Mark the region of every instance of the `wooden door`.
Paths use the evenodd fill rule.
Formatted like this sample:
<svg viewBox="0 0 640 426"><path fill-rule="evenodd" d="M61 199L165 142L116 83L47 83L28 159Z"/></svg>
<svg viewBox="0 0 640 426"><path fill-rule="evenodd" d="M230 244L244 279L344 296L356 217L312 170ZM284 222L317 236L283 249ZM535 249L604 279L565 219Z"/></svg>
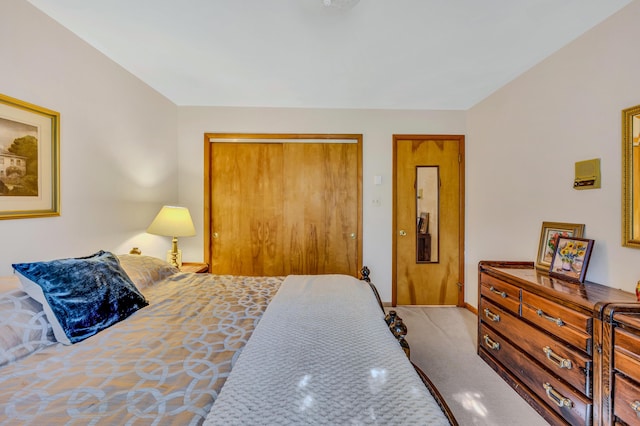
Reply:
<svg viewBox="0 0 640 426"><path fill-rule="evenodd" d="M285 255L284 274L314 274L339 273L358 276L358 198L357 184L358 178L357 165L357 146L352 143L289 143L283 145L285 166L283 211L285 242L284 249Z"/></svg>
<svg viewBox="0 0 640 426"><path fill-rule="evenodd" d="M464 136L398 135L394 135L393 142L394 159L393 278L393 304L410 305L464 305L463 277L464 271L464 236L463 232L464 214ZM436 261L426 262L419 262L418 250L419 242L416 177L419 166L434 166L438 171L439 186L437 196L438 204L437 242L431 250L437 250Z"/></svg>
<svg viewBox="0 0 640 426"><path fill-rule="evenodd" d="M265 142L211 142L206 139L209 161L205 166L209 172L206 201L209 215L205 255L209 262L213 273L258 276L340 273L357 276L361 266L361 148L360 139L344 143L282 142L270 140L270 135L256 135Z"/></svg>
<svg viewBox="0 0 640 426"><path fill-rule="evenodd" d="M209 260L211 271L218 274L249 275L269 275L269 272L282 270L284 263L283 251L284 239L281 207L284 199L282 188L284 177L282 147L277 144L246 144L218 143L213 145L211 160L213 173L211 198L216 201L212 203L212 222L215 223L212 243L214 249Z"/></svg>

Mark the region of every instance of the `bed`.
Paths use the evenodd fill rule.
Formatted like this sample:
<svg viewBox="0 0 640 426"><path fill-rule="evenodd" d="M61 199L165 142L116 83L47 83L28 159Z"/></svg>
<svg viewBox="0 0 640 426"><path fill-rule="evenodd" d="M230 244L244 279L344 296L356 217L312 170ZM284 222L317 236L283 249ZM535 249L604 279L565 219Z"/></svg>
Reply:
<svg viewBox="0 0 640 426"><path fill-rule="evenodd" d="M386 324L373 285L344 275L252 277L183 273L162 260L140 255L117 255L102 251L86 257L15 265L16 275L0 279L0 425L27 424L217 425L224 424L455 424L455 419L424 373L414 368ZM80 286L69 291L68 282L83 282Z"/></svg>

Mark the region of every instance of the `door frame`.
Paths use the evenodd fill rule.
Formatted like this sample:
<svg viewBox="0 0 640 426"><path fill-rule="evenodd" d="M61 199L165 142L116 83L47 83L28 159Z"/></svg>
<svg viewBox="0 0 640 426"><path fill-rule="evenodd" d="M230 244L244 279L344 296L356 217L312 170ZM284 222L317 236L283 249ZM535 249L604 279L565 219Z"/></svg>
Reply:
<svg viewBox="0 0 640 426"><path fill-rule="evenodd" d="M459 146L459 216L459 233L458 244L459 248L458 283L458 298L456 307L465 307L464 295L465 295L464 273L465 261L464 255L465 251L464 243L465 239L465 179L465 145L465 135L427 135L405 134L393 134L393 155L392 160L393 172L392 197L393 201L392 214L392 306L396 306L397 302L397 240L398 236L397 213L397 174L398 170L397 159L397 150L398 140L458 140Z"/></svg>
<svg viewBox="0 0 640 426"><path fill-rule="evenodd" d="M362 218L362 148L363 134L308 134L286 133L222 133L206 132L204 136L204 243L204 257L209 263L212 253L212 231L211 214L212 210L211 183L212 175L211 152L213 143L234 142L269 142L292 143L308 142L331 143L355 143L357 147L357 232L356 240L357 246L356 274L360 274L363 266L363 240L362 231L363 227Z"/></svg>

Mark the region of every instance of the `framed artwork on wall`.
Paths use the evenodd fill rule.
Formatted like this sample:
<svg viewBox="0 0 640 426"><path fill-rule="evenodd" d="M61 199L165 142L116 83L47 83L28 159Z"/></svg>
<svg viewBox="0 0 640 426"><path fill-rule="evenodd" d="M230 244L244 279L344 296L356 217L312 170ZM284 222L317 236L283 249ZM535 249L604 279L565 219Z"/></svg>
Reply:
<svg viewBox="0 0 640 426"><path fill-rule="evenodd" d="M623 198L622 221L622 245L626 247L635 248L640 248L640 201L637 195L640 190L640 175L638 171L640 167L640 104L632 107L622 110L622 187Z"/></svg>
<svg viewBox="0 0 640 426"><path fill-rule="evenodd" d="M53 216L58 216L60 212L59 128L60 124L60 113L0 94L0 219L10 219Z"/></svg>
<svg viewBox="0 0 640 426"><path fill-rule="evenodd" d="M583 237L585 225L583 224L579 224L556 222L543 222L541 232L537 258L536 263L536 268L540 270L549 271L551 263L557 247L557 241L559 237Z"/></svg>
<svg viewBox="0 0 640 426"><path fill-rule="evenodd" d="M549 271L550 276L559 278L567 281L580 282L584 282L589 261L594 242L594 240L571 237L558 237L557 245Z"/></svg>

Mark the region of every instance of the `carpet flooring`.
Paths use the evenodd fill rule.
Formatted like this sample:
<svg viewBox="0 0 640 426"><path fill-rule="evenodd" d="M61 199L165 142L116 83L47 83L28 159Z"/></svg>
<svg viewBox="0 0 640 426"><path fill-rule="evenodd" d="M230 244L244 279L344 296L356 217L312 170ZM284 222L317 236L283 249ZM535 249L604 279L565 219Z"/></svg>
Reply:
<svg viewBox="0 0 640 426"><path fill-rule="evenodd" d="M411 360L427 374L444 398L460 425L531 426L549 425L546 421L537 413L490 367L477 354L476 344L477 338L477 317L466 309L454 307L431 307L397 306L386 310L395 309L408 327L407 340L411 348Z"/></svg>

